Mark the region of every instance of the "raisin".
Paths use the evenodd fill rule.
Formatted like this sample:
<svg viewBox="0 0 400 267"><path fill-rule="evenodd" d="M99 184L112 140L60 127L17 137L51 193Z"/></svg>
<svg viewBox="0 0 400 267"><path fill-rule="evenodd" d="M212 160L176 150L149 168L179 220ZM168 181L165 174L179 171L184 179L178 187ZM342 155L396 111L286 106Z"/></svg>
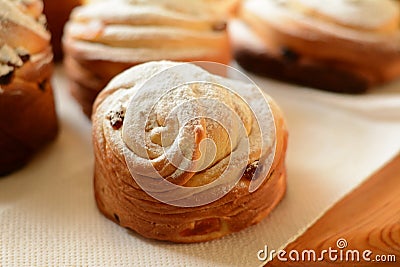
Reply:
<svg viewBox="0 0 400 267"><path fill-rule="evenodd" d="M250 182L253 178L255 172L258 166L259 162L260 161L256 161L252 163L247 166L245 172L244 172L242 177L245 179L250 180Z"/></svg>
<svg viewBox="0 0 400 267"><path fill-rule="evenodd" d="M10 83L13 77L14 71L10 71L10 72L0 77L0 85L6 85Z"/></svg>
<svg viewBox="0 0 400 267"><path fill-rule="evenodd" d="M113 214L115 219L118 223L119 225L120 221L119 216L118 215L114 213L115 214Z"/></svg>
<svg viewBox="0 0 400 267"><path fill-rule="evenodd" d="M24 63L30 60L30 55L28 54L23 54L19 56L21 57L20 58Z"/></svg>
<svg viewBox="0 0 400 267"><path fill-rule="evenodd" d="M108 115L107 114L107 119L111 120L110 121L110 123L114 130L117 130L121 128L122 127L125 114L125 113L121 106L121 109L118 111L110 111Z"/></svg>
<svg viewBox="0 0 400 267"><path fill-rule="evenodd" d="M287 47L282 47L281 50L281 55L286 62L294 62L298 60L299 59L299 55L293 50Z"/></svg>
<svg viewBox="0 0 400 267"><path fill-rule="evenodd" d="M214 32L215 31L222 31L226 30L227 26L227 23L224 21L219 21L221 22L214 23L212 28Z"/></svg>
<svg viewBox="0 0 400 267"><path fill-rule="evenodd" d="M41 91L45 91L46 90L47 80L46 79L44 80L38 84L39 88Z"/></svg>

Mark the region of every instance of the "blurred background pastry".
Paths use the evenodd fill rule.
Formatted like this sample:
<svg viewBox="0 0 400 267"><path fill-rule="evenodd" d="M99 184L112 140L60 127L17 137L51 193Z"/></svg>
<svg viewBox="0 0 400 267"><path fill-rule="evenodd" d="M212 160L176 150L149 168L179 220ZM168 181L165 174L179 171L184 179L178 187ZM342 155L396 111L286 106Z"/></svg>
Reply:
<svg viewBox="0 0 400 267"><path fill-rule="evenodd" d="M259 103L263 96L257 97L257 89L254 85L213 75L195 65L161 61L145 63L134 67L117 76L99 95L94 105L93 122L93 140L95 159L94 188L98 207L105 216L122 226L131 229L148 238L186 243L208 241L240 230L257 223L267 216L283 197L286 185L285 157L287 141L287 134L282 114L273 100L265 96L270 108L259 105L251 111L249 104L242 99L243 95L252 96L254 101ZM227 185L221 181L222 177L235 178L233 172L237 175L238 181L224 197L196 206L187 205L186 198L202 199L217 192L227 190ZM158 186L157 178L189 189L190 193L165 187L154 189L150 183L150 190L162 194L162 199L149 194L144 183L137 179L142 176ZM250 184L257 169L264 169L258 189L250 193ZM186 72L196 77L196 81L206 81L212 84L207 85L195 83L175 88L175 83L184 84ZM260 124L265 124L268 142L261 137ZM203 144L207 139L212 140L215 150ZM238 157L243 147L248 154ZM272 164L270 168L264 164L266 158ZM187 164L179 155L183 156L191 162ZM172 197L172 202L164 201L165 197ZM168 69L168 73L160 77L161 73ZM227 107L232 113L226 112L223 107ZM249 140L248 146L244 145L245 140ZM256 113L262 116L257 120ZM196 106L195 101L202 101ZM206 189L202 186L212 186Z"/></svg>
<svg viewBox="0 0 400 267"><path fill-rule="evenodd" d="M206 0L204 1L208 4L213 6L213 10L221 14L227 14L232 15L236 13L241 0ZM80 1L84 4L96 3L108 1L113 1L115 2L117 0L82 0ZM135 3L135 0L130 1ZM161 3L163 1L157 1ZM143 2L147 1L145 0L146 1L141 1Z"/></svg>
<svg viewBox="0 0 400 267"><path fill-rule="evenodd" d="M148 61L166 59L178 61L212 61L228 64L231 58L231 51L226 26L226 15L215 11L208 1L199 0L187 1L180 0L146 1L120 0L118 1L98 1L76 8L66 26L63 41L65 53L65 67L71 82L71 90L72 94L82 106L83 110L87 115L91 114L92 104L97 94L115 75L132 66Z"/></svg>
<svg viewBox="0 0 400 267"><path fill-rule="evenodd" d="M52 39L51 41L55 60L59 60L62 59L62 50L61 41L63 33L63 28L69 17L70 13L74 7L78 6L82 2L79 0L44 0L44 12L46 16L48 28L52 35Z"/></svg>
<svg viewBox="0 0 400 267"><path fill-rule="evenodd" d="M52 90L50 82L53 56L50 44L50 36L45 27L45 19L42 14L43 2L34 0L23 1L0 0L0 175L6 174L24 165L34 152L50 141L55 138L58 129Z"/></svg>
<svg viewBox="0 0 400 267"><path fill-rule="evenodd" d="M225 14L233 16L236 15L237 12L239 7L242 0L206 0L210 6L211 5L212 5L214 10L215 10L220 14Z"/></svg>
<svg viewBox="0 0 400 267"><path fill-rule="evenodd" d="M400 21L400 9L397 1L389 0L335 0L329 1L307 0L246 0L239 13L240 20L234 21L231 26L235 50L235 57L239 64L246 69L257 73L282 80L331 91L346 93L362 93L372 86L383 84L400 77L400 33L399 29Z"/></svg>

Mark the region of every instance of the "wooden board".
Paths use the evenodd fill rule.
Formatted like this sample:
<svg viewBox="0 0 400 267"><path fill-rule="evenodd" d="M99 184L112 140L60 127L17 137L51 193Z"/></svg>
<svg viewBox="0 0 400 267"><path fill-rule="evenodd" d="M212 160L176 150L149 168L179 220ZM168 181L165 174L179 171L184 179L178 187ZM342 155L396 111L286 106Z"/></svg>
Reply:
<svg viewBox="0 0 400 267"><path fill-rule="evenodd" d="M265 266L370 266L400 266L400 154L392 161L352 192L335 205L320 219L300 237L284 249L287 254L281 256L289 260L285 263L276 258ZM304 253L306 261L301 261L303 251L313 249L316 253L318 259L324 249L328 251L329 247L338 251L336 255L340 256L341 250L343 251L342 261L331 261L326 251L323 262L315 260L308 261L308 255ZM375 259L375 255L395 255L397 262L379 262ZM293 250L300 252L299 261L290 261L288 254ZM360 262L352 261L352 256L349 250L359 250ZM366 250L372 250L372 255L368 257L371 261L362 260L362 253ZM348 244L344 249L339 249L337 245L338 240L344 238ZM296 258L295 252L291 255ZM346 261L346 253L349 260ZM331 256L334 258L335 252Z"/></svg>

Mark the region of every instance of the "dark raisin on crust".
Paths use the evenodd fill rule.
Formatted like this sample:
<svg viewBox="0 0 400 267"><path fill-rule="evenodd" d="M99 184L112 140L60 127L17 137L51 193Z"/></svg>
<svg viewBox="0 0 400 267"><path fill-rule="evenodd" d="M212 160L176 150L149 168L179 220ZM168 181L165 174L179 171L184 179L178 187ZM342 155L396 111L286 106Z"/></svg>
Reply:
<svg viewBox="0 0 400 267"><path fill-rule="evenodd" d="M26 53L27 54L23 54L19 55L21 60L25 63L26 62L30 60L30 54Z"/></svg>
<svg viewBox="0 0 400 267"><path fill-rule="evenodd" d="M252 163L247 166L245 172L244 172L242 177L247 180L252 180L255 172L259 164L259 161L256 161Z"/></svg>
<svg viewBox="0 0 400 267"><path fill-rule="evenodd" d="M110 120L110 123L114 130L118 130L122 127L125 114L125 112L121 106L120 110L116 111L114 110L109 112L106 118Z"/></svg>
<svg viewBox="0 0 400 267"><path fill-rule="evenodd" d="M12 80L14 72L15 71L10 71L10 72L2 76L0 76L0 85L5 85L9 84Z"/></svg>
<svg viewBox="0 0 400 267"><path fill-rule="evenodd" d="M222 31L226 30L227 26L227 23L224 21L220 21L215 23L214 23L212 27L213 31Z"/></svg>
<svg viewBox="0 0 400 267"><path fill-rule="evenodd" d="M283 59L287 62L295 62L299 59L299 55L293 50L287 47L282 47L281 50L281 55Z"/></svg>
<svg viewBox="0 0 400 267"><path fill-rule="evenodd" d="M42 81L38 84L40 90L43 91L45 91L47 82L47 79L46 79Z"/></svg>
<svg viewBox="0 0 400 267"><path fill-rule="evenodd" d="M15 51L18 55L18 56L21 60L24 63L30 60L30 56L29 51L28 51L21 47L19 47L15 49Z"/></svg>
<svg viewBox="0 0 400 267"><path fill-rule="evenodd" d="M118 215L114 213L115 214L113 214L115 219L118 224L120 223L120 220Z"/></svg>

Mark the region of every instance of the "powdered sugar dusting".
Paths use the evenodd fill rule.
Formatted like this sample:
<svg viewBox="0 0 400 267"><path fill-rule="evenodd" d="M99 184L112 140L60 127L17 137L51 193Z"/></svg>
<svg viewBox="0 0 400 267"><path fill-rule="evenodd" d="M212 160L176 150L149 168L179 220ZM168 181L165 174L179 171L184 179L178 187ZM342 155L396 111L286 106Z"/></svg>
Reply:
<svg viewBox="0 0 400 267"><path fill-rule="evenodd" d="M49 33L46 30L44 25L40 22L40 18L43 7L43 3L40 1L32 1L26 2L13 0L15 1L0 1L0 19L6 21L10 21L28 29L33 32L37 34L45 39L49 39L50 37Z"/></svg>
<svg viewBox="0 0 400 267"><path fill-rule="evenodd" d="M397 3L391 0L331 0L327 1L313 0L293 0L297 2L310 12L317 12L323 15L328 16L337 21L343 24L355 27L358 27L370 29L375 29L380 27L395 19L399 20L400 13L400 9Z"/></svg>
<svg viewBox="0 0 400 267"><path fill-rule="evenodd" d="M121 131L112 130L110 124L105 124L107 130L117 141L123 149L129 169L137 182L143 190L163 195L163 201L176 201L185 206L193 203L181 202L194 195L183 189L176 191L172 184L190 186L196 184L197 177L201 177L201 182L206 188L192 188L196 195L206 193L212 198L220 196L217 189L225 188L224 192L232 188L242 176L248 164L274 154L275 138L275 126L271 111L267 105L268 101L254 84L233 80L214 75L193 64L162 62L151 62L133 68L115 78L106 89L113 95L100 104L105 111L110 110L118 104L126 107L126 113ZM153 182L145 184L143 189L141 182L146 177L153 178ZM166 192L174 192L174 194L165 199ZM140 78L132 83L132 74ZM126 99L122 103L116 99L122 96ZM118 85L126 86L118 91ZM154 180L161 176L162 180Z"/></svg>
<svg viewBox="0 0 400 267"><path fill-rule="evenodd" d="M219 14L214 14L213 5L203 0L190 0L134 1L124 0L122 1L102 1L78 7L72 12L71 18L65 28L65 42L81 52L80 58L97 59L126 62L144 62L166 58L171 60L184 61L199 58L215 58L219 60L226 54L224 47L228 48L227 28L220 25L226 25L225 18Z"/></svg>

